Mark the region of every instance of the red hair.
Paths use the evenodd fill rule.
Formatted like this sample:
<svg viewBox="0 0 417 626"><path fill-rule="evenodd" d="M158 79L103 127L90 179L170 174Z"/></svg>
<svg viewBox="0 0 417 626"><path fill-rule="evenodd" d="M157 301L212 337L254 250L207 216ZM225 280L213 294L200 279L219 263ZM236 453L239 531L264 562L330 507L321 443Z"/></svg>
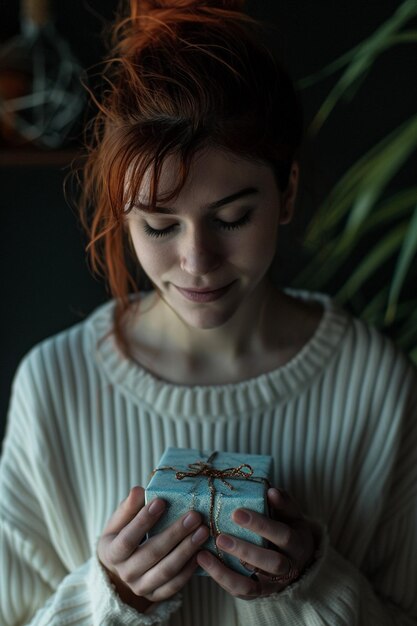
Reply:
<svg viewBox="0 0 417 626"><path fill-rule="evenodd" d="M178 184L164 200L173 199L183 187L194 153L204 147L213 146L272 165L280 190L286 189L292 164L301 139L302 125L298 102L291 80L260 41L257 22L243 12L243 0L130 0L130 15L119 17L114 26L111 53L104 67L105 90L100 100L93 98L99 110L93 123L84 173L80 210L81 219L89 238L88 250L93 271L105 277L112 295L116 300L114 329L118 344L125 353L129 352L122 328L125 315L129 309L129 293L141 289L141 276L125 227L125 216L132 208L146 170L151 172L151 206L156 205L159 178L164 158L175 153L180 163Z"/></svg>

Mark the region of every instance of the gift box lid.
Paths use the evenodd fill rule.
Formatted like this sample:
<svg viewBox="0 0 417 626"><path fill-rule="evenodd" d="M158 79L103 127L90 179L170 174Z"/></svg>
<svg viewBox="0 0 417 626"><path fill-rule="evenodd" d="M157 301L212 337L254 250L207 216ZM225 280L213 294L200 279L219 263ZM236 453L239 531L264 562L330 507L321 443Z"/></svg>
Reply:
<svg viewBox="0 0 417 626"><path fill-rule="evenodd" d="M272 474L273 460L271 456L246 454L231 452L168 447L165 451L146 489L146 502L156 496L164 498L169 504L166 513L150 532L149 536L159 532L171 524L188 509L199 510L210 530L210 536L204 547L218 555L226 564L243 573L249 574L236 558L226 554L221 555L215 544L215 538L219 532L233 534L258 545L266 545L263 539L248 529L236 526L231 518L232 511L241 506L250 508L263 514L268 514L268 507L265 495ZM200 569L197 573L205 574Z"/></svg>
<svg viewBox="0 0 417 626"><path fill-rule="evenodd" d="M222 484L227 488L220 490L226 494L238 490L242 481L259 482L266 486L272 474L273 460L271 456L219 451L168 447L165 451L148 485L147 489L163 488L166 493L184 491L188 488L196 490L196 481L207 483L207 479L211 479L218 489ZM172 480L174 471L176 480Z"/></svg>

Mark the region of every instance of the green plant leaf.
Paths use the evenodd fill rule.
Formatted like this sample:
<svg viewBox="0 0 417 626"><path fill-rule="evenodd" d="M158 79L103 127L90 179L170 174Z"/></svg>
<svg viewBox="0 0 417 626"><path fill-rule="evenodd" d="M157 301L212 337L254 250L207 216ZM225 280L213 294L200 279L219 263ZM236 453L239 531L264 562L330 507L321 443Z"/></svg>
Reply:
<svg viewBox="0 0 417 626"><path fill-rule="evenodd" d="M417 311L415 298L408 300L399 302L396 310L395 323L398 328L395 334L396 341L402 341L404 347L409 348L410 340L413 336L414 331L417 335ZM386 306L389 290L389 286L385 285L380 291L375 294L365 307L356 311L361 318L383 331L387 326L385 318Z"/></svg>
<svg viewBox="0 0 417 626"><path fill-rule="evenodd" d="M326 289L327 284L346 262L349 256L356 245L359 238L365 236L374 229L380 229L389 224L411 214L413 208L417 203L417 186L412 188L400 191L375 208L372 214L363 223L359 232L354 234L343 232L334 236L320 247L316 249L312 257L306 261L306 266L293 281L293 286L304 288ZM387 288L383 309L385 314L388 292ZM368 314L364 313L367 319Z"/></svg>
<svg viewBox="0 0 417 626"><path fill-rule="evenodd" d="M379 229L388 224L412 213L414 207L417 202L417 187L409 190L405 190L396 194L387 201L381 205L376 205L371 214L359 224L355 230L346 228L336 239L336 245L334 249L334 254L341 258L345 258L347 255L357 243L358 239L362 238L374 229Z"/></svg>
<svg viewBox="0 0 417 626"><path fill-rule="evenodd" d="M349 218L347 224L347 230L356 231L360 225L366 218L371 210L376 200L381 194L383 190L393 176L405 162L417 146L417 115L409 120L398 129L398 132L391 135L392 141L377 156L374 161L374 165L372 169L363 179L358 189L358 196L356 201L349 214Z"/></svg>
<svg viewBox="0 0 417 626"><path fill-rule="evenodd" d="M340 230L342 220L349 214L349 228L356 231L365 218L389 181L407 159L412 151L417 148L417 114L389 134L355 163L335 186L327 199L318 210L307 230L306 239L306 245L313 248L321 243L322 239L330 237L332 228Z"/></svg>
<svg viewBox="0 0 417 626"><path fill-rule="evenodd" d="M406 0L393 15L374 32L370 37L315 75L300 81L300 87L304 88L331 74L347 65L345 71L330 92L318 111L310 126L310 134L316 135L340 99L347 90L351 90L355 82L359 80L362 74L369 71L371 67L380 54L396 43L396 36L403 25L417 15L417 2L413 0Z"/></svg>
<svg viewBox="0 0 417 626"><path fill-rule="evenodd" d="M417 278L412 262L417 252L417 186L403 190L387 199L383 198L385 190L417 146L417 114L385 137L358 160L340 179L320 207L307 229L306 246L308 257L305 268L292 283L298 286L324 290L340 271L342 276L350 275L335 297L340 301L348 302L351 309L382 330L388 330L417 364L417 298L401 299L405 284L412 285ZM341 99L352 99L365 82L376 61L394 45L417 43L417 31L403 28L409 21L417 16L417 0L405 0L385 23L380 26L372 35L318 72L300 82L300 87L305 88L338 72L342 73L319 109L312 123L311 132L317 133ZM375 283L366 284L374 275L380 276L386 264L395 262L392 279L375 293ZM350 270L349 263L356 245L366 237L369 242L369 252ZM371 236L374 231L378 239L374 244ZM388 232L383 231L388 226Z"/></svg>
<svg viewBox="0 0 417 626"><path fill-rule="evenodd" d="M398 44L406 43L405 44L417 42L417 31L406 31L402 33L391 37L387 42L388 47Z"/></svg>
<svg viewBox="0 0 417 626"><path fill-rule="evenodd" d="M408 230L404 239L392 280L389 295L386 316L387 323L391 322L395 317L396 309L400 292L403 286L406 275L413 259L417 251L417 205L409 225Z"/></svg>
<svg viewBox="0 0 417 626"><path fill-rule="evenodd" d="M318 71L298 81L298 88L305 89L325 79L345 67L358 53L360 49L372 44L373 39L378 31L376 31L373 35L357 45ZM393 27L391 22L395 16L400 23L394 25L394 30L400 28L403 23L412 19L417 13L417 4L414 0L403 2L397 13L388 20L388 28L390 31ZM406 40L409 33L412 37L415 31L407 31L402 35L398 35L390 36L386 34L386 30L383 30L383 36L386 41L396 44L398 41L391 41L397 37ZM379 30L387 28L385 22Z"/></svg>
<svg viewBox="0 0 417 626"><path fill-rule="evenodd" d="M375 325L379 327L381 323L381 319L383 318L383 312L385 311L388 292L388 287L384 286L379 292L372 297L372 300L367 303L366 307L359 311L361 318L370 323Z"/></svg>
<svg viewBox="0 0 417 626"><path fill-rule="evenodd" d="M371 251L356 268L345 284L339 291L336 296L339 301L346 302L370 277L386 261L392 256L401 244L408 227L408 222L403 222L386 235Z"/></svg>
<svg viewBox="0 0 417 626"><path fill-rule="evenodd" d="M363 230L360 232L365 232L370 231L375 228L379 228L394 221L403 216L411 212L412 208L417 204L417 186L401 190L377 206L373 212L363 224Z"/></svg>
<svg viewBox="0 0 417 626"><path fill-rule="evenodd" d="M299 80L297 83L298 88L302 90L322 81L343 68L354 58L362 44L359 44L342 55L320 70L310 75Z"/></svg>

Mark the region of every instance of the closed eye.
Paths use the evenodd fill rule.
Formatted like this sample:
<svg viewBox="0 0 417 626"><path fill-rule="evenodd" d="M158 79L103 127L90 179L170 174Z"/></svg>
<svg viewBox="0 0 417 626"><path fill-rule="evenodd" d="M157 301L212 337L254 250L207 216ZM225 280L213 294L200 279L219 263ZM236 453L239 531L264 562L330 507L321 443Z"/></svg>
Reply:
<svg viewBox="0 0 417 626"><path fill-rule="evenodd" d="M221 230L230 231L236 230L244 226L249 223L251 219L252 211L250 210L237 220L230 222L225 221L217 218L214 221L215 226ZM178 225L174 224L162 229L156 229L152 227L146 222L144 222L143 227L145 234L150 237L159 238L167 236L174 232Z"/></svg>
<svg viewBox="0 0 417 626"><path fill-rule="evenodd" d="M145 234L151 237L157 238L165 236L169 234L175 229L176 225L172 225L167 227L163 229L155 229L151 227L148 223L144 222L143 227Z"/></svg>
<svg viewBox="0 0 417 626"><path fill-rule="evenodd" d="M216 219L215 222L218 226L220 228L227 231L236 230L242 227L250 222L252 211L250 210L239 219L235 221L229 222L223 221L225 220Z"/></svg>

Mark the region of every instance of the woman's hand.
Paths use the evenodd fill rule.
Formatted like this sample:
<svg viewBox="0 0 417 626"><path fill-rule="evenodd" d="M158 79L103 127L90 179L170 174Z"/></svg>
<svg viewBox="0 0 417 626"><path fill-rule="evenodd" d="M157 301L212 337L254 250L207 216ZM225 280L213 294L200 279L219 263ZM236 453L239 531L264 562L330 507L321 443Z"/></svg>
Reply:
<svg viewBox="0 0 417 626"><path fill-rule="evenodd" d="M214 555L207 551L201 551L197 557L198 564L222 587L233 596L244 599L252 599L263 596L267 596L282 590L300 577L307 566L312 562L315 549L315 542L311 526L303 517L297 506L286 492L272 488L267 493L273 517L269 518L256 512L245 509L237 509L231 517L235 523L256 533L270 542L271 547L263 548L229 535L221 534L217 537L216 543L220 550L237 557L253 574L250 578L233 571L218 560Z"/></svg>
<svg viewBox="0 0 417 626"><path fill-rule="evenodd" d="M177 520L168 528L143 543L146 534L159 520L165 509L165 502L158 498L145 505L144 492L143 488L138 486L131 490L127 499L122 502L109 521L99 540L97 549L98 557L108 574L122 600L143 613L152 602L165 600L177 593L187 583L197 566L195 555L209 535L208 528L201 524L201 515L192 510Z"/></svg>

